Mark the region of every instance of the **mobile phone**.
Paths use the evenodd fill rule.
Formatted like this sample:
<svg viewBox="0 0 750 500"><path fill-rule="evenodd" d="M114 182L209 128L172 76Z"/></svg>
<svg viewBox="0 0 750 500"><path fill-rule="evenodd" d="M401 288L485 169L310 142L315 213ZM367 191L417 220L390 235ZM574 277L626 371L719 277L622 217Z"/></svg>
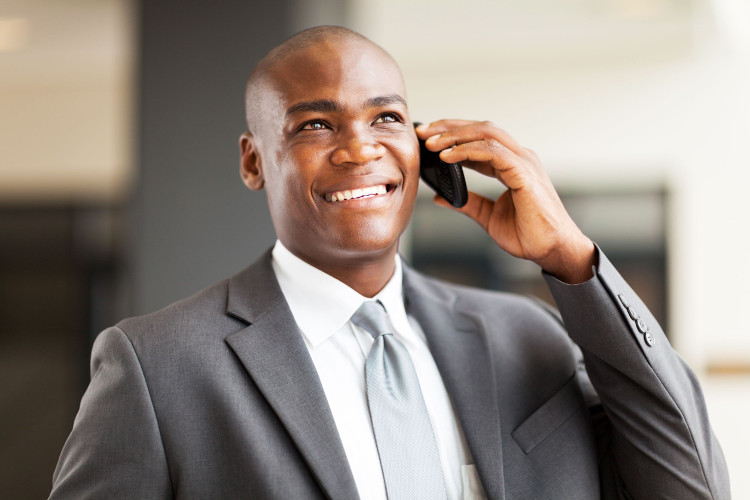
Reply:
<svg viewBox="0 0 750 500"><path fill-rule="evenodd" d="M420 153L420 175L424 182L445 199L453 206L459 208L464 206L468 199L468 191L462 167L459 163L450 164L441 160L438 152L434 152L427 149L423 140L419 139ZM414 127L418 126L420 122L415 122Z"/></svg>

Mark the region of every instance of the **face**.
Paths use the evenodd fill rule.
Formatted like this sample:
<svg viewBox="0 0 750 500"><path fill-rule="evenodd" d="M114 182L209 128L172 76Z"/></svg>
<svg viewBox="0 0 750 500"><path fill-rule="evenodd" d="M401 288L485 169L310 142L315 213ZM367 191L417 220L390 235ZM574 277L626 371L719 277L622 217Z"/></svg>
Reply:
<svg viewBox="0 0 750 500"><path fill-rule="evenodd" d="M261 129L242 139L243 177L251 188L265 187L272 218L279 239L295 255L322 269L331 263L341 263L353 258L390 257L396 252L399 238L410 218L418 185L419 171L418 143L408 112L401 74L393 61L378 49L362 41L336 40L315 45L289 55L272 67L261 102Z"/></svg>

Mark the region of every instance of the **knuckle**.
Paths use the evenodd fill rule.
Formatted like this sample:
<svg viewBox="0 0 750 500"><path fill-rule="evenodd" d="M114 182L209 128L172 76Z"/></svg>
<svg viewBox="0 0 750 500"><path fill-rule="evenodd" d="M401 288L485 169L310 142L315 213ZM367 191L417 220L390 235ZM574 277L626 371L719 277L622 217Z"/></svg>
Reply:
<svg viewBox="0 0 750 500"><path fill-rule="evenodd" d="M496 153L501 151L502 147L501 143L497 140L493 138L489 137L482 138L482 143L485 149Z"/></svg>
<svg viewBox="0 0 750 500"><path fill-rule="evenodd" d="M497 127L494 122L487 120L481 122L481 126L484 128L493 129L497 128Z"/></svg>

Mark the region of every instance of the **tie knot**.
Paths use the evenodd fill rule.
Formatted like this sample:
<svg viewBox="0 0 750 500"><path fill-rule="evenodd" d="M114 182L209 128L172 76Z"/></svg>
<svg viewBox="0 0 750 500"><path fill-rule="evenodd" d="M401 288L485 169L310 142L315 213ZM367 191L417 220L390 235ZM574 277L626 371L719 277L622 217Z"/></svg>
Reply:
<svg viewBox="0 0 750 500"><path fill-rule="evenodd" d="M363 303L353 315L350 321L368 332L375 338L381 335L395 333L383 304L379 301L369 301Z"/></svg>

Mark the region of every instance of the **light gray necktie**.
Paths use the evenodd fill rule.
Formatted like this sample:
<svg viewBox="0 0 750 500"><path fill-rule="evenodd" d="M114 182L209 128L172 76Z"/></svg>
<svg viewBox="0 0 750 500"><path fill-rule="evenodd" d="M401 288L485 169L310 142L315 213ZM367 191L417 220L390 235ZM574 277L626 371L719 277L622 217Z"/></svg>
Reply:
<svg viewBox="0 0 750 500"><path fill-rule="evenodd" d="M363 303L350 320L373 336L374 342L366 361L366 378L368 403L389 500L408 499L446 499L446 492L440 459L435 438L414 367L405 346L393 334L394 330L382 303L373 301Z"/></svg>

